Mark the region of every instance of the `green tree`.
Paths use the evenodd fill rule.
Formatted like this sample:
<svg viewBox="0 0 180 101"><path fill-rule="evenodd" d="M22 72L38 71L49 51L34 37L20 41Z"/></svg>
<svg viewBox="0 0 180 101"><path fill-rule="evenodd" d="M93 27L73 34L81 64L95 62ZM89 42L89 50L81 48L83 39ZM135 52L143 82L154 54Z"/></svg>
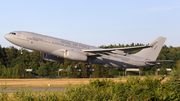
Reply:
<svg viewBox="0 0 180 101"><path fill-rule="evenodd" d="M35 62L39 62L41 60L40 57L40 52L36 51L32 51L30 54L30 56L29 56L31 61Z"/></svg>
<svg viewBox="0 0 180 101"><path fill-rule="evenodd" d="M12 74L12 78L19 78L20 76L18 74L18 70L16 66L13 68Z"/></svg>
<svg viewBox="0 0 180 101"><path fill-rule="evenodd" d="M54 62L52 68L53 71L58 71L60 67L60 63L56 62Z"/></svg>
<svg viewBox="0 0 180 101"><path fill-rule="evenodd" d="M45 63L41 62L40 61L40 66L37 71L37 74L42 77L43 76L47 76L47 68Z"/></svg>
<svg viewBox="0 0 180 101"><path fill-rule="evenodd" d="M66 68L68 78L71 78L72 74L72 72L71 65L69 65L67 69Z"/></svg>
<svg viewBox="0 0 180 101"><path fill-rule="evenodd" d="M93 64L92 66L95 70L96 71L92 72L92 77L95 78L99 78L100 76L100 70L99 65L97 65Z"/></svg>
<svg viewBox="0 0 180 101"><path fill-rule="evenodd" d="M82 70L81 75L81 77L86 78L88 76L87 72L87 68L85 68L85 63L81 63L80 65Z"/></svg>
<svg viewBox="0 0 180 101"><path fill-rule="evenodd" d="M14 67L21 62L25 63L24 62L23 59L20 57L16 57L18 58L13 59L11 62L9 67L12 68Z"/></svg>
<svg viewBox="0 0 180 101"><path fill-rule="evenodd" d="M165 67L161 67L159 73L161 75L167 75L167 71Z"/></svg>
<svg viewBox="0 0 180 101"><path fill-rule="evenodd" d="M110 70L110 75L113 76L119 76L119 72L117 68L110 68L109 72Z"/></svg>
<svg viewBox="0 0 180 101"><path fill-rule="evenodd" d="M18 53L18 50L12 46L13 47L7 48L5 48L6 58L5 62L6 60L6 64L7 66L5 67L9 67L9 63L10 64L12 60L16 58Z"/></svg>
<svg viewBox="0 0 180 101"><path fill-rule="evenodd" d="M28 67L29 69L33 69L34 71L38 70L38 67L40 67L39 63L35 62L29 62Z"/></svg>
<svg viewBox="0 0 180 101"><path fill-rule="evenodd" d="M18 73L19 77L25 77L25 73L26 73L25 69L27 68L25 64L22 62L18 63L15 67L18 69Z"/></svg>
<svg viewBox="0 0 180 101"><path fill-rule="evenodd" d="M25 64L28 65L30 61L30 52L29 51L24 49L23 52L23 56L22 54L18 54L18 57L21 57L24 61ZM19 49L18 53L22 52L20 51Z"/></svg>
<svg viewBox="0 0 180 101"><path fill-rule="evenodd" d="M2 49L0 44L0 66L4 63L3 56L2 52L4 51Z"/></svg>
<svg viewBox="0 0 180 101"><path fill-rule="evenodd" d="M1 67L1 78L5 78L6 76L6 68L3 64Z"/></svg>
<svg viewBox="0 0 180 101"><path fill-rule="evenodd" d="M46 64L47 76L51 76L54 75L53 69L52 66L52 62L47 61Z"/></svg>
<svg viewBox="0 0 180 101"><path fill-rule="evenodd" d="M175 81L179 81L180 77L180 60L178 60L176 66L177 64L176 68L173 68L173 70L170 75L170 81L173 82Z"/></svg>

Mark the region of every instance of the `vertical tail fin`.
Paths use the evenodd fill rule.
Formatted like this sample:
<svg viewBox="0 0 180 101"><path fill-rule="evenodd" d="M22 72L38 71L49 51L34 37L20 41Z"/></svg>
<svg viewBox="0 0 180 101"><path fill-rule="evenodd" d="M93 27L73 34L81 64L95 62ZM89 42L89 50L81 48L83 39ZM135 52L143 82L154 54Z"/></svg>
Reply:
<svg viewBox="0 0 180 101"><path fill-rule="evenodd" d="M139 52L133 55L137 56L149 59L155 61L159 54L161 50L163 45L164 45L166 38L164 37L158 37L158 38L154 40L154 41L149 44L149 45L154 47L143 49Z"/></svg>

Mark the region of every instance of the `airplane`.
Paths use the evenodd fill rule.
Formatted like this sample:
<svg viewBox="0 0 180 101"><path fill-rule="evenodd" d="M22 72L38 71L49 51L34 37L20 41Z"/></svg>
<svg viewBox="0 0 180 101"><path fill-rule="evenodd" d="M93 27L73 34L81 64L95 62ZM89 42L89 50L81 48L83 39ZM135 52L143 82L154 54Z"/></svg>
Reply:
<svg viewBox="0 0 180 101"><path fill-rule="evenodd" d="M72 66L72 68L76 68L76 70L80 72L82 68L78 68L78 66L77 62L83 62L87 63L85 67L90 69L88 70L94 72L95 68L91 68L91 64L97 64L102 65L106 67L127 68L128 67L138 67L154 65L158 65L162 62L175 62L171 60L160 60L156 61L157 58L159 54L166 39L165 37L161 37L161 36L156 39L148 45L144 46L129 47L119 48L112 48L104 49L93 46L83 44L62 39L52 37L39 34L33 32L21 31L14 31L7 34L4 36L8 41L16 45L20 46L21 54L22 54L23 47L24 48L39 51L44 53L43 55L43 59L48 61L57 62L63 62L65 58L71 60L75 61L75 65ZM140 50L138 49L142 49L142 50L134 54L127 54L131 51L136 50Z"/></svg>

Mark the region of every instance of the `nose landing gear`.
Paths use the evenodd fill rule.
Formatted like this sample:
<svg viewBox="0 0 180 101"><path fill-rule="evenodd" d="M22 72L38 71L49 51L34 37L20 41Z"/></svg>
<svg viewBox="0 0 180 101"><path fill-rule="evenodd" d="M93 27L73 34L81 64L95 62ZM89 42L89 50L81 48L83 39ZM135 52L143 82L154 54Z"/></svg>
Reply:
<svg viewBox="0 0 180 101"><path fill-rule="evenodd" d="M22 56L23 52L23 47L20 47L20 51L21 51L20 53Z"/></svg>

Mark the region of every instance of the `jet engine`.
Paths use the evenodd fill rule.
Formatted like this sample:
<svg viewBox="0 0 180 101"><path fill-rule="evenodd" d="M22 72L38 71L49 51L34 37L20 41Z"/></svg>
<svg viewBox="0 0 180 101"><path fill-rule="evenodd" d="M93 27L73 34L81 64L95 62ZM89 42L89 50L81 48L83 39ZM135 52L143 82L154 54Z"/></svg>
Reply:
<svg viewBox="0 0 180 101"><path fill-rule="evenodd" d="M87 56L79 52L74 51L70 50L65 50L64 55L64 57L71 60L80 61L86 61L87 60Z"/></svg>
<svg viewBox="0 0 180 101"><path fill-rule="evenodd" d="M62 58L60 58L56 56L45 53L43 55L43 59L47 61L56 62L64 62L64 59Z"/></svg>

